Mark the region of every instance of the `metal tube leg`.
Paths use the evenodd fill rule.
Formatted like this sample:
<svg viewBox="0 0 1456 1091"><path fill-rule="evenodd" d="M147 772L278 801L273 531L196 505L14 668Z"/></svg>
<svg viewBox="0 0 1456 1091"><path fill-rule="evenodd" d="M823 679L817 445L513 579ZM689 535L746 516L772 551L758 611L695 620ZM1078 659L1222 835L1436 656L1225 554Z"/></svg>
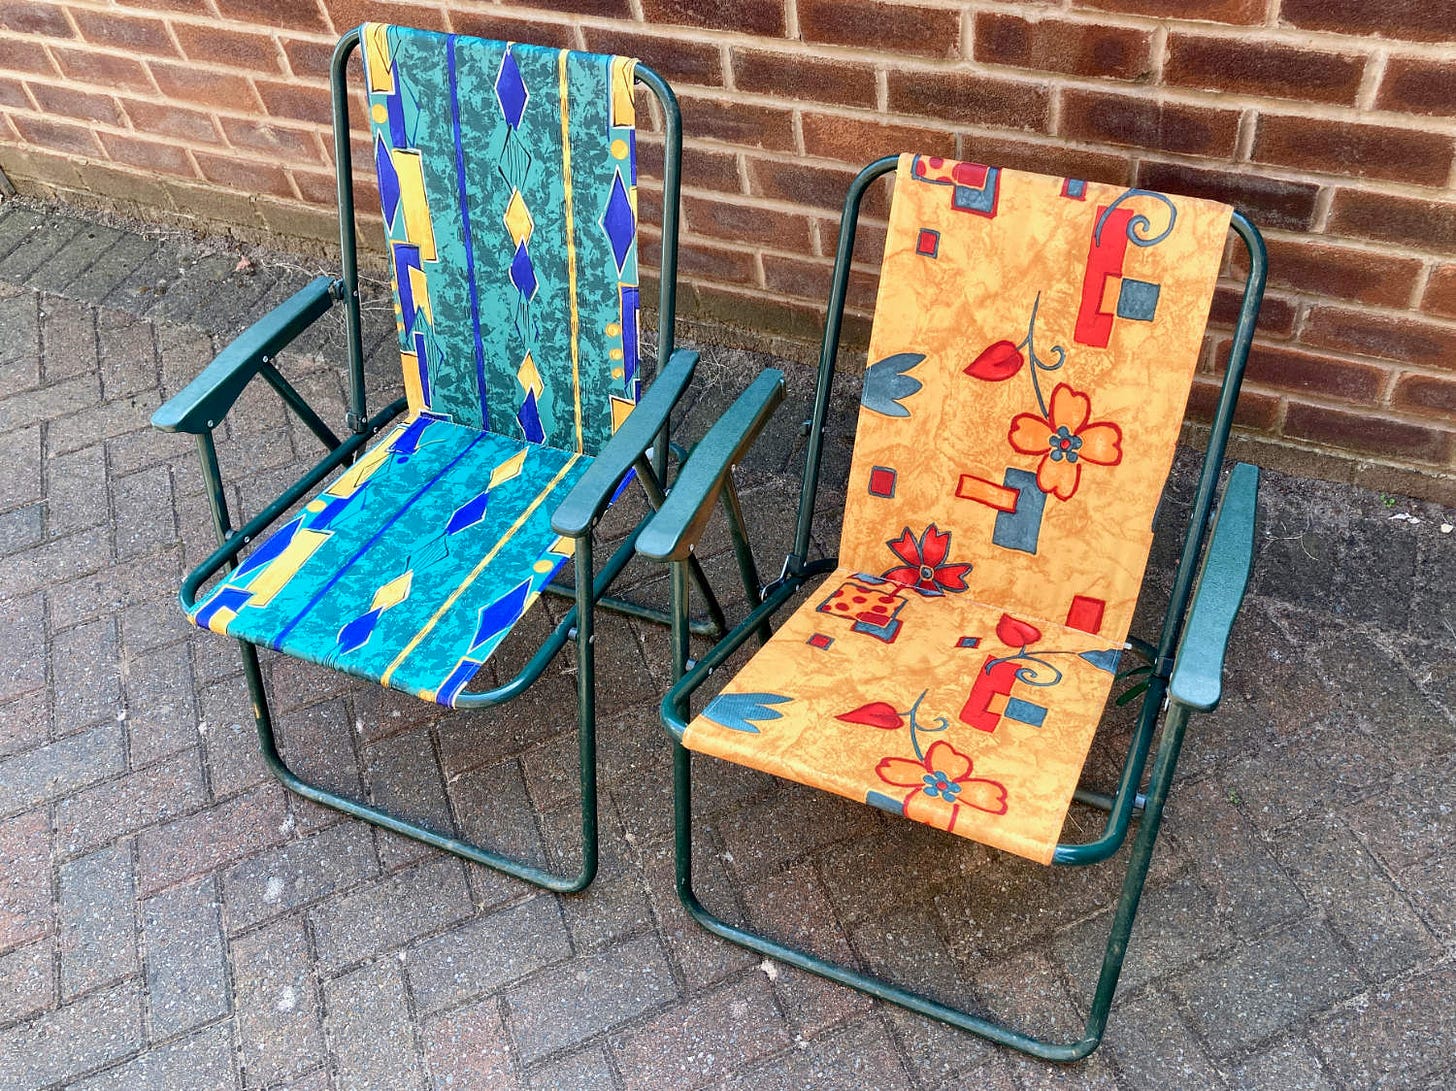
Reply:
<svg viewBox="0 0 1456 1091"><path fill-rule="evenodd" d="M750 544L748 540L741 504L731 474L726 478L722 492L722 501L727 518L732 544L744 586L750 611L762 601L762 587ZM755 631L761 645L766 644L771 636L771 630L766 618Z"/></svg>
<svg viewBox="0 0 1456 1091"><path fill-rule="evenodd" d="M595 719L594 624L593 593L595 574L593 563L591 534L590 530L576 540L575 559L577 577L576 602L579 763L581 805L582 868L576 889L583 889L593 880L598 867L598 812Z"/></svg>

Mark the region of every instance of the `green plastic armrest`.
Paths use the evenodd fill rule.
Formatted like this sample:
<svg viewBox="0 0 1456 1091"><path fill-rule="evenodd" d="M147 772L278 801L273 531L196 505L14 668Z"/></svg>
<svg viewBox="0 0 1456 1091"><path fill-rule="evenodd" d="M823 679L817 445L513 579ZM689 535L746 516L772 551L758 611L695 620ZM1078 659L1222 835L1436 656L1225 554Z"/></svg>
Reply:
<svg viewBox="0 0 1456 1091"><path fill-rule="evenodd" d="M744 391L698 443L680 471L665 502L637 539L637 552L653 560L679 560L688 556L703 531L728 474L750 447L785 395L783 373L768 368Z"/></svg>
<svg viewBox="0 0 1456 1091"><path fill-rule="evenodd" d="M330 308L335 300L335 281L321 275L249 327L219 353L195 379L155 411L151 424L159 430L200 434L215 428L259 369Z"/></svg>
<svg viewBox="0 0 1456 1091"><path fill-rule="evenodd" d="M1222 498L1188 618L1174 662L1170 686L1170 698L1188 707L1205 713L1215 708L1220 700L1224 658L1234 618L1242 602L1252 563L1258 483L1258 467L1240 463L1233 468Z"/></svg>
<svg viewBox="0 0 1456 1091"><path fill-rule="evenodd" d="M699 358L697 351L680 349L673 353L648 390L553 514L552 528L558 535L577 537L586 532L605 509L623 476L655 441L690 382Z"/></svg>

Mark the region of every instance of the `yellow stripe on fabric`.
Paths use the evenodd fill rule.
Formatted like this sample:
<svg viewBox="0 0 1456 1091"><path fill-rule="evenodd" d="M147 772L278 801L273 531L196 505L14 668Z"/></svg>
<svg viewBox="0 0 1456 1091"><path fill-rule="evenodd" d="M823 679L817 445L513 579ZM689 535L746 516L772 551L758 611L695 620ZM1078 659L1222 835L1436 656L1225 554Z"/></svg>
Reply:
<svg viewBox="0 0 1456 1091"><path fill-rule="evenodd" d="M579 454L584 449L579 358L579 314L577 292L576 250L574 240L574 217L571 166L571 148L569 130L567 50L560 50L558 57L558 65L562 145L562 173L564 189L565 227L568 273L571 338L571 352L575 422L576 450Z"/></svg>
<svg viewBox="0 0 1456 1091"><path fill-rule="evenodd" d="M390 50L387 37L387 25L380 23L367 23L363 29L363 38L369 91L390 94L395 92L395 82L390 60Z"/></svg>
<svg viewBox="0 0 1456 1091"><path fill-rule="evenodd" d="M388 685L394 672L431 631L440 620L540 506L565 476L580 456L574 453L547 485L442 604L426 624L395 658L380 678L380 685Z"/></svg>

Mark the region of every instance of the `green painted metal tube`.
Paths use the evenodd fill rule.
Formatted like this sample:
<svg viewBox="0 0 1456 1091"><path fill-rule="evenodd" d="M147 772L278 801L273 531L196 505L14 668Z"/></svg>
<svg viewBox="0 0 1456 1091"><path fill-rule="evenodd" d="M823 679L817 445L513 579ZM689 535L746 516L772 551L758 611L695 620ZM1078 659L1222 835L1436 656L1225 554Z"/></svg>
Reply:
<svg viewBox="0 0 1456 1091"><path fill-rule="evenodd" d="M285 403L323 444L331 452L340 445L341 441L291 384L271 362L267 362L259 369L259 373L269 384Z"/></svg>
<svg viewBox="0 0 1456 1091"><path fill-rule="evenodd" d="M350 390L349 425L356 432L363 428L367 415L357 258L357 247L347 80L347 65L353 50L358 47L361 35L358 27L341 36L333 52L330 71L334 151L341 251L342 297L346 310L346 337L349 362Z"/></svg>

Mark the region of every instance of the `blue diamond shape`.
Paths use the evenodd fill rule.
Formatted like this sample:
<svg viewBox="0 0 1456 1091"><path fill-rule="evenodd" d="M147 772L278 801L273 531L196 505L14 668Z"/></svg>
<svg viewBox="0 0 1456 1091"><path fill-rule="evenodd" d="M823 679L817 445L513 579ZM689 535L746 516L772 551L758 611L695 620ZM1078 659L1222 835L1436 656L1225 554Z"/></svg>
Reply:
<svg viewBox="0 0 1456 1091"><path fill-rule="evenodd" d="M517 288L519 292L529 300L533 297L537 287L537 282L532 263L523 241L518 247L511 264L510 271L510 279Z"/></svg>
<svg viewBox="0 0 1456 1091"><path fill-rule="evenodd" d="M508 50L505 54L495 86L497 97L503 111L504 118L513 130L519 126L529 95L512 51Z"/></svg>
<svg viewBox="0 0 1456 1091"><path fill-rule="evenodd" d="M517 414L517 418L522 428L524 437L529 441L535 443L540 443L544 441L544 432L537 403L535 391L528 391L526 398Z"/></svg>
<svg viewBox="0 0 1456 1091"><path fill-rule="evenodd" d="M621 175L619 171L615 176L609 199L602 215L601 224L611 244L618 272L622 271L635 234L635 223L630 201Z"/></svg>

